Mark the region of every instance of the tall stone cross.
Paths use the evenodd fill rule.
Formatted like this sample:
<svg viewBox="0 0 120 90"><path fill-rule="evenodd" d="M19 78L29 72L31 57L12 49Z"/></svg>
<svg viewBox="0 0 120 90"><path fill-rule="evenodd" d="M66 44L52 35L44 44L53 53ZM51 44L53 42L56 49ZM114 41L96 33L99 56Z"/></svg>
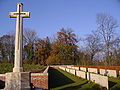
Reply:
<svg viewBox="0 0 120 90"><path fill-rule="evenodd" d="M15 44L15 56L14 65L13 72L23 72L22 59L22 55L23 41L23 18L27 18L30 17L30 12L22 12L23 10L23 4L21 3L17 3L17 12L10 12L10 17L13 18L17 18L16 23L16 29Z"/></svg>

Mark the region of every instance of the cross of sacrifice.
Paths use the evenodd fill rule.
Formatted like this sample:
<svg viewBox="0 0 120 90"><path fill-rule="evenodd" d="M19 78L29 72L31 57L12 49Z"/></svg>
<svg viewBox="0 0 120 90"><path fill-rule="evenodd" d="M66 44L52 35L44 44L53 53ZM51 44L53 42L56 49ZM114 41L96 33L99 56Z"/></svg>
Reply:
<svg viewBox="0 0 120 90"><path fill-rule="evenodd" d="M22 12L23 10L23 4L21 3L17 3L17 12L10 12L9 14L11 18L17 18L16 23L16 28L15 43L15 56L14 65L13 72L23 72L22 59L22 54L23 40L23 18L29 18L30 16L30 12Z"/></svg>

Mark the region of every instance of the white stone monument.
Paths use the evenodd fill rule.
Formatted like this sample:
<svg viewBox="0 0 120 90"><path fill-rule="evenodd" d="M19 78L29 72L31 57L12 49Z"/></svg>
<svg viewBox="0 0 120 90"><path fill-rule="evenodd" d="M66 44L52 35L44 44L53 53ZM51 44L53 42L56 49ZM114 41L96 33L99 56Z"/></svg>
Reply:
<svg viewBox="0 0 120 90"><path fill-rule="evenodd" d="M23 4L21 3L17 3L17 12L10 12L10 17L15 18L17 18L16 23L16 29L15 44L15 56L14 65L13 72L7 73L6 74L5 89L6 90L30 90L30 73L28 72L23 72L22 59L22 55L23 39L23 18L28 17L30 17L30 13L28 12L22 12L23 10Z"/></svg>
<svg viewBox="0 0 120 90"><path fill-rule="evenodd" d="M22 42L23 38L23 18L31 16L30 15L30 13L28 12L22 12L23 8L23 4L22 3L18 3L17 6L17 12L10 12L10 17L13 18L17 18L16 23L16 34L15 41L16 39L15 44L15 58L13 72L22 72L23 71L22 62L22 54L23 40Z"/></svg>

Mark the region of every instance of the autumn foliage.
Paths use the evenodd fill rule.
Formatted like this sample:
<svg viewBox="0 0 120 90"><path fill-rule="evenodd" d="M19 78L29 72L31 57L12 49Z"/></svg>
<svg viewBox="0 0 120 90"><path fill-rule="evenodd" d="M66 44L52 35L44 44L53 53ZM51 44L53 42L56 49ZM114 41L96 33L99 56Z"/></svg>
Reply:
<svg viewBox="0 0 120 90"><path fill-rule="evenodd" d="M57 40L53 43L52 44L50 55L48 58L46 63L49 64L76 64L77 56L77 47L76 43L78 42L76 38L76 35L70 30L65 30L63 27L60 32L57 33Z"/></svg>

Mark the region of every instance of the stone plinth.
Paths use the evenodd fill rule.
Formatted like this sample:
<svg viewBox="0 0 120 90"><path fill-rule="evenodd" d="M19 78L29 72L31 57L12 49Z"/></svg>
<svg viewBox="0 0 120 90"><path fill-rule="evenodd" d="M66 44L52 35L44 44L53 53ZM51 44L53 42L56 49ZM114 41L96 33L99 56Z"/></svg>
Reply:
<svg viewBox="0 0 120 90"><path fill-rule="evenodd" d="M30 77L30 73L28 72L12 72L10 73L6 73L5 87L5 89L3 90L30 90L30 80L31 82Z"/></svg>

